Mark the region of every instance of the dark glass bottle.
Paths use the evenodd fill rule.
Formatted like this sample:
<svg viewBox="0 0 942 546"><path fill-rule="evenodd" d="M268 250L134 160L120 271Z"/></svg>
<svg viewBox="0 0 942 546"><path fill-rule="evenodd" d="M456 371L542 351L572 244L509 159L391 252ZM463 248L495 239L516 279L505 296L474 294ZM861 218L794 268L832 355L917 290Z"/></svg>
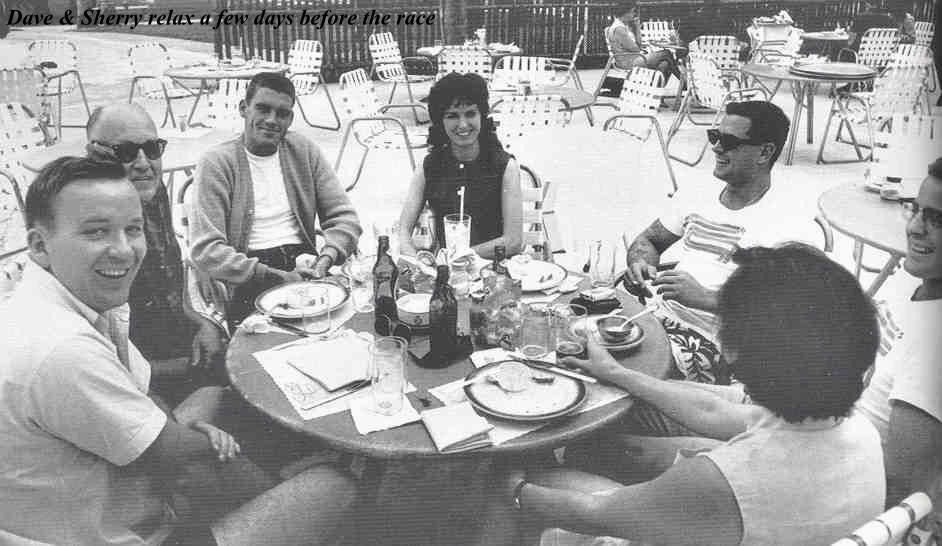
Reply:
<svg viewBox="0 0 942 546"><path fill-rule="evenodd" d="M393 319L398 319L396 304L396 296L399 271L392 257L388 254L389 246L389 236L379 236L378 241L377 259L373 268L374 298L375 318L386 317Z"/></svg>
<svg viewBox="0 0 942 546"><path fill-rule="evenodd" d="M443 367L448 365L457 345L457 320L458 310L457 301L453 289L449 283L450 271L448 265L439 265L436 269L437 274L436 281L429 308L430 338L430 358L428 364L432 367Z"/></svg>

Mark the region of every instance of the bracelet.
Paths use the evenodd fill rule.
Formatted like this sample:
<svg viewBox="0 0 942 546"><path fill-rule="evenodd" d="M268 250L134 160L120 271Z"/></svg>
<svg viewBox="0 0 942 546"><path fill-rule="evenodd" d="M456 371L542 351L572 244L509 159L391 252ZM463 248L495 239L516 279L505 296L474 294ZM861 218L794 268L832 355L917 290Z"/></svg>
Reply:
<svg viewBox="0 0 942 546"><path fill-rule="evenodd" d="M515 486L513 494L513 502L515 506L518 510L522 510L522 505L520 497L522 492L523 487L529 483L526 479L521 479L519 483Z"/></svg>

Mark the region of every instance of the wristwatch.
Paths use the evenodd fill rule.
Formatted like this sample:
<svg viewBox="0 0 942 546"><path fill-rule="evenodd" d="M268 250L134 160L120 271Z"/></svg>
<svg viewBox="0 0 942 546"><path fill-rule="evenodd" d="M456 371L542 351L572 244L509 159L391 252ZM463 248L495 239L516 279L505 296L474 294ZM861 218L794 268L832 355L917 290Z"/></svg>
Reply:
<svg viewBox="0 0 942 546"><path fill-rule="evenodd" d="M520 497L522 492L523 487L529 483L526 479L521 479L519 483L515 486L513 494L513 502L515 506L518 510L522 510L522 506Z"/></svg>

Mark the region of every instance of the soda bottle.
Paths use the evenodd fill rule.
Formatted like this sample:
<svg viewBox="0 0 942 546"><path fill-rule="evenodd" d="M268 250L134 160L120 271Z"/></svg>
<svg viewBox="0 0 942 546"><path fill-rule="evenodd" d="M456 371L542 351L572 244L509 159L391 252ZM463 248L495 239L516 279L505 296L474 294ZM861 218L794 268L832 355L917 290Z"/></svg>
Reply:
<svg viewBox="0 0 942 546"><path fill-rule="evenodd" d="M378 246L376 262L373 268L374 298L374 312L376 318L385 317L392 319L398 319L396 304L396 296L399 271L392 257L388 254L389 248L389 237L384 235L378 238Z"/></svg>
<svg viewBox="0 0 942 546"><path fill-rule="evenodd" d="M425 367L444 367L450 364L452 356L456 353L457 341L457 320L458 316L457 301L453 290L449 282L450 271L448 265L438 265L435 288L429 305L430 341L430 352L425 359Z"/></svg>
<svg viewBox="0 0 942 546"><path fill-rule="evenodd" d="M418 217L412 233L412 243L416 250L427 250L434 253L437 249L437 244L435 226L435 222L436 218L427 201Z"/></svg>

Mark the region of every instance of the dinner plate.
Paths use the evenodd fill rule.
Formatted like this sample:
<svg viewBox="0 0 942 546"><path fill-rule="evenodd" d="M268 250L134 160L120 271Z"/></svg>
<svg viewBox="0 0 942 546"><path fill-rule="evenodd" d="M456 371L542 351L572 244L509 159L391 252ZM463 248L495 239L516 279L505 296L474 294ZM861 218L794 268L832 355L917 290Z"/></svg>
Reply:
<svg viewBox="0 0 942 546"><path fill-rule="evenodd" d="M877 193L881 191L883 185L881 181L877 180L868 180L864 186L866 190Z"/></svg>
<svg viewBox="0 0 942 546"><path fill-rule="evenodd" d="M577 321L570 327L574 335L581 336L585 335L586 328L596 339L600 346L608 350L617 352L630 350L640 345L645 340L645 333L642 327L636 322L632 322L632 327L627 338L623 342L617 343L609 343L602 339L599 333L597 321L607 315L597 315L587 317L582 321Z"/></svg>
<svg viewBox="0 0 942 546"><path fill-rule="evenodd" d="M568 271L558 264L537 260L530 260L524 263L510 259L507 263L508 272L513 279L521 281L521 290L525 292L532 292L546 290L559 286L568 276ZM481 269L492 269L492 264L490 264Z"/></svg>
<svg viewBox="0 0 942 546"><path fill-rule="evenodd" d="M282 284L265 291L258 296L255 301L255 307L261 313L276 319L291 320L300 319L303 311L312 310L315 316L330 311L334 311L344 304L349 298L349 291L344 287L332 282L322 281L300 281ZM298 288L308 286L324 286L328 288L328 305L314 306L307 308L296 308L288 307L290 295Z"/></svg>
<svg viewBox="0 0 942 546"><path fill-rule="evenodd" d="M480 379L465 386L464 393L473 406L482 412L497 418L522 422L544 421L568 415L579 408L587 398L588 393L584 383L575 379L534 368L529 368L536 377L553 378L550 383L539 383L530 379L525 390L517 392L509 392L502 389L496 384L480 377L490 373L506 362L517 362L511 360L492 362L475 370L468 375L466 380Z"/></svg>
<svg viewBox="0 0 942 546"><path fill-rule="evenodd" d="M795 74L814 77L841 78L864 78L873 77L876 75L875 71L868 66L854 63L838 62L821 62L817 63L810 63L791 67L790 71Z"/></svg>

